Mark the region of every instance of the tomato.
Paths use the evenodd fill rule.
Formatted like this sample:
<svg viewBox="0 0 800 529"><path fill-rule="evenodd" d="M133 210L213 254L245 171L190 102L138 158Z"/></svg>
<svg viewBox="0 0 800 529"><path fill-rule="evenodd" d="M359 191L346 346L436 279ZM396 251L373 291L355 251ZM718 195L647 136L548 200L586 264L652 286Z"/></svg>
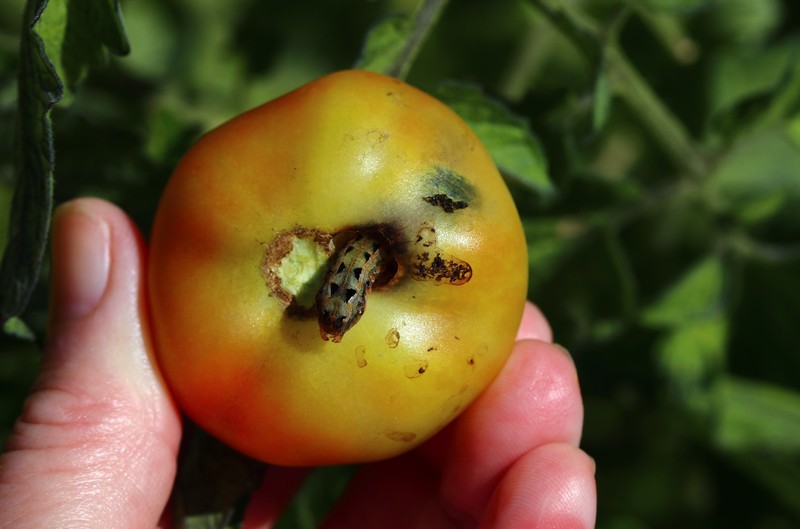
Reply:
<svg viewBox="0 0 800 529"><path fill-rule="evenodd" d="M361 462L388 458L421 444L458 415L495 377L509 354L522 313L527 285L526 245L514 203L487 151L466 124L441 102L398 80L362 70L332 73L231 120L202 137L179 162L161 199L152 232L148 284L155 348L163 375L181 409L204 429L245 454L274 464L309 465Z"/></svg>

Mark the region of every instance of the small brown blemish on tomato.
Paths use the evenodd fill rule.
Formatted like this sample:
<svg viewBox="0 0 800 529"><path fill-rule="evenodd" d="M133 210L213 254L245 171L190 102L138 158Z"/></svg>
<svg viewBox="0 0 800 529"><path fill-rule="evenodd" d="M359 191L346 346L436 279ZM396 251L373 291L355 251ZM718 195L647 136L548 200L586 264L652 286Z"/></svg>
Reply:
<svg viewBox="0 0 800 529"><path fill-rule="evenodd" d="M428 368L428 364L427 360L421 360L419 362L407 365L405 368L405 376L411 379L418 378L426 372Z"/></svg>
<svg viewBox="0 0 800 529"><path fill-rule="evenodd" d="M409 442L413 441L416 437L416 433L412 432L392 431L386 431L384 434L387 438L393 441L402 442Z"/></svg>
<svg viewBox="0 0 800 529"><path fill-rule="evenodd" d="M364 345L359 345L355 350L355 354L358 367L362 368L367 366L367 361L365 357L366 349Z"/></svg>
<svg viewBox="0 0 800 529"><path fill-rule="evenodd" d="M471 366L475 366L476 362L475 357L473 356L469 356L467 359L467 364Z"/></svg>
<svg viewBox="0 0 800 529"><path fill-rule="evenodd" d="M395 348L399 345L400 337L399 331L395 328L391 328L387 334L385 338L386 343L389 348Z"/></svg>

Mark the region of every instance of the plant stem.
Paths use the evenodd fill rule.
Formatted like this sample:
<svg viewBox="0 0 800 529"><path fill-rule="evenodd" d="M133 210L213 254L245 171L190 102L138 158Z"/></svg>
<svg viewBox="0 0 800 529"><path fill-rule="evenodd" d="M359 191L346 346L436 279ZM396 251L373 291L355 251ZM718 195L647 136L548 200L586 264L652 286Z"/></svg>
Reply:
<svg viewBox="0 0 800 529"><path fill-rule="evenodd" d="M416 58L432 28L435 26L444 8L445 8L449 0L423 0L413 17L413 25L405 45L402 51L398 56L395 62L387 73L392 76L402 80L406 78L411 66Z"/></svg>
<svg viewBox="0 0 800 529"><path fill-rule="evenodd" d="M703 175L706 171L706 161L697 149L683 124L660 99L632 65L615 41L606 43L603 32L597 23L571 3L563 0L530 0L532 4L569 38L587 57L594 64L602 58L606 73L610 76L615 90L633 109L668 156L683 170L696 177ZM606 45L606 53L604 57L598 50Z"/></svg>
<svg viewBox="0 0 800 529"><path fill-rule="evenodd" d="M681 168L696 177L702 176L707 170L706 163L703 157L698 151L684 126L663 102L630 63L615 43L609 51L606 64L608 72L612 79L616 91L632 108L657 141L659 142L666 153Z"/></svg>

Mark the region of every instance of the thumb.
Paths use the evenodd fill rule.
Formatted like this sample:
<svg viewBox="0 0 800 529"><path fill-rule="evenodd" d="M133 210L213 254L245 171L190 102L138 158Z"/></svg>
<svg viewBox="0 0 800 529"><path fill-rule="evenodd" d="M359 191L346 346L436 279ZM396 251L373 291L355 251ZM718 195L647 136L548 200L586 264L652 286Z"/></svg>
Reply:
<svg viewBox="0 0 800 529"><path fill-rule="evenodd" d="M80 199L61 206L54 215L50 328L37 381L0 459L0 527L33 528L57 527L62 528L155 527L166 504L174 477L176 455L180 434L180 419L161 383L152 355L144 299L144 249L136 228L124 213L111 204L95 199Z"/></svg>

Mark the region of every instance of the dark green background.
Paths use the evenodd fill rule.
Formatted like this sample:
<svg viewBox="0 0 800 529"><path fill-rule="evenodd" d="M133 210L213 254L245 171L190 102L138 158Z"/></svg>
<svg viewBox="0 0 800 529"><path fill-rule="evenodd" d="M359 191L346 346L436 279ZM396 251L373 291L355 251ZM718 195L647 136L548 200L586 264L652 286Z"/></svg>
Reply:
<svg viewBox="0 0 800 529"><path fill-rule="evenodd" d="M451 79L473 82L527 120L543 148L556 194L548 199L513 179L510 183L528 235L531 275L530 297L550 316L557 341L569 348L576 360L586 405L584 449L596 459L599 496L598 528L746 527L776 529L800 527L800 145L800 5L790 0L582 0L556 27L535 8L561 1L451 1L411 70L407 81L429 91ZM121 4L132 51L127 58L104 58L52 113L56 154L55 202L90 193L119 203L147 233L160 192L177 159L200 133L236 114L325 73L354 65L367 31L387 14L413 12L414 1L265 2L254 0L128 0ZM4 244L13 178L12 165L21 0L0 0L0 243ZM6 435L20 408L38 362L37 346L6 336L0 342L0 434ZM339 489L346 470L321 473L293 507L285 526L311 527L320 514L317 493ZM47 289L43 280L22 319L41 337L46 319ZM595 34L563 32L587 21Z"/></svg>

